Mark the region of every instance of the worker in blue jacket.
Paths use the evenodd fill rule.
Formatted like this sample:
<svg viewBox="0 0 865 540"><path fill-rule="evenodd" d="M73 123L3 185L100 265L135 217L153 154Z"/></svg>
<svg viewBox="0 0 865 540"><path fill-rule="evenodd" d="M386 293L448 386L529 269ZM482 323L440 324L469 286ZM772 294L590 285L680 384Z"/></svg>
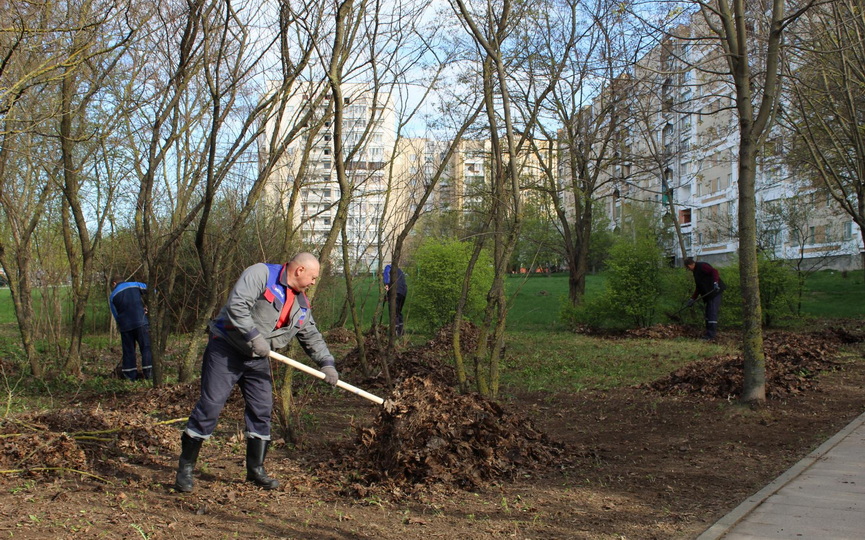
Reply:
<svg viewBox="0 0 865 540"><path fill-rule="evenodd" d="M309 301L305 293L317 280L320 270L318 259L312 254L304 252L297 255L285 264L254 264L243 271L229 295L226 303L209 327L210 338L203 354L200 397L191 414L181 438L182 451L176 476L175 489L181 493L193 490L193 471L202 443L214 433L218 418L234 386L239 386L245 402L246 480L265 489L277 489L279 481L267 475L263 464L271 438L272 392L272 376L269 355L271 350L287 346L295 337L305 352L318 364L328 384L336 385L339 379L334 360L312 316Z"/></svg>
<svg viewBox="0 0 865 540"><path fill-rule="evenodd" d="M110 310L116 322L121 336L122 354L121 372L126 379L135 380L139 378L139 373L136 363L136 343L141 355L141 379L152 379L152 358L147 309L144 299L148 287L145 283L123 281L122 277L116 276L112 278L112 290L109 300Z"/></svg>

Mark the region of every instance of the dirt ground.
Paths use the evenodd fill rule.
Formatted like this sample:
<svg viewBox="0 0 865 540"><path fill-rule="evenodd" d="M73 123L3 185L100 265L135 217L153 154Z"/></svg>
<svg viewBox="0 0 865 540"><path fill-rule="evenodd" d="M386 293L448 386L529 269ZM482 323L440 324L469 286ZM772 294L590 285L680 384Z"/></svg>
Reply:
<svg viewBox="0 0 865 540"><path fill-rule="evenodd" d="M201 538L394 539L460 538L577 539L692 539L865 410L865 365L861 321L800 333L767 334L768 401L757 408L738 405L732 392L741 379L741 358L717 357L687 367L644 387L568 394L519 394L498 403L452 392L447 371L436 358L437 342L400 354L393 367L400 382L383 409L351 394L308 386L301 389L303 431L296 446L276 439L266 462L268 472L282 481L277 491L263 491L245 483L241 400L235 394L223 413L217 434L202 447L194 493L178 495L172 488L182 425L197 397L198 384L157 388L137 386L129 394L54 396L58 408L38 414L7 416L0 425L0 535L18 538L123 538L176 539ZM662 326L635 336L681 340L682 329ZM356 371L351 383L371 390L376 378L361 379ZM350 354L343 373L353 372Z"/></svg>

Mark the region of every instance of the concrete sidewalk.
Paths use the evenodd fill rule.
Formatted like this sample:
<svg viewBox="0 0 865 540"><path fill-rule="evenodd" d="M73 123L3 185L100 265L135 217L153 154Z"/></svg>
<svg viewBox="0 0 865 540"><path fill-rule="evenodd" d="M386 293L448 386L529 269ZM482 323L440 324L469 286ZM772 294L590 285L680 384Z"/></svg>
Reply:
<svg viewBox="0 0 865 540"><path fill-rule="evenodd" d="M865 414L862 414L838 433L760 491L752 496L701 534L697 540L744 540L767 539L824 540L865 540Z"/></svg>

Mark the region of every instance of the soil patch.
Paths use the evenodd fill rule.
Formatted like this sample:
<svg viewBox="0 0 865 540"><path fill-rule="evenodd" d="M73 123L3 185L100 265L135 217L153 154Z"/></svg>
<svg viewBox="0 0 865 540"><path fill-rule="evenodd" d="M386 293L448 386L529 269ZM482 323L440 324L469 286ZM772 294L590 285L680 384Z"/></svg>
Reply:
<svg viewBox="0 0 865 540"><path fill-rule="evenodd" d="M505 392L500 403L454 392L446 374L447 332L419 348L399 351L392 364L397 384L386 407L377 407L359 397L317 385L307 398L308 421L297 446L276 439L266 462L268 472L282 481L279 489L268 493L245 482L241 398L235 392L223 413L216 435L202 447L193 494L177 494L172 490L181 426L198 396L198 384L158 388L130 385L129 392L115 395L73 396L51 411L8 416L0 422L0 529L21 538L330 538L423 539L430 538L692 538L863 412L865 375L861 325L803 333L771 333L766 336L770 400L756 408L740 406L734 401L740 360L733 356L696 363L644 387L566 394ZM674 328L663 327L654 339L679 338Z"/></svg>

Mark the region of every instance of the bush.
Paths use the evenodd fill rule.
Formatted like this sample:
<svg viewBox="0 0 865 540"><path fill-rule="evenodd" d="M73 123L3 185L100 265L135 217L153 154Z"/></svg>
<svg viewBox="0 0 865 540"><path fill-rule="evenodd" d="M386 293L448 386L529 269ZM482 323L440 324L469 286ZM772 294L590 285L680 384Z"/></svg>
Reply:
<svg viewBox="0 0 865 540"><path fill-rule="evenodd" d="M796 293L797 289L796 276L792 269L783 260L773 260L760 255L758 262L758 267L760 286L760 294L763 326L770 327L776 326L783 320L796 315ZM727 327L742 326L742 309L739 265L737 263L720 270L722 277L727 285L721 310L720 324Z"/></svg>
<svg viewBox="0 0 865 540"><path fill-rule="evenodd" d="M415 255L415 265L407 301L418 320L422 321L428 331L434 331L449 323L453 322L462 287L463 279L467 271L473 247L471 243L449 240L427 239L419 247ZM468 319L478 323L486 304L486 295L492 283L494 274L492 260L488 253L483 252L474 268L464 315Z"/></svg>
<svg viewBox="0 0 865 540"><path fill-rule="evenodd" d="M566 304L561 311L561 318L564 323L573 328L583 325L605 328L618 328L636 326L648 326L654 323L657 317L662 298L669 296L669 291L678 283L673 271L665 267L661 251L653 237L641 236L635 241L625 238L617 240L610 250L610 256L607 262L607 279L604 292L598 297L575 308Z"/></svg>

